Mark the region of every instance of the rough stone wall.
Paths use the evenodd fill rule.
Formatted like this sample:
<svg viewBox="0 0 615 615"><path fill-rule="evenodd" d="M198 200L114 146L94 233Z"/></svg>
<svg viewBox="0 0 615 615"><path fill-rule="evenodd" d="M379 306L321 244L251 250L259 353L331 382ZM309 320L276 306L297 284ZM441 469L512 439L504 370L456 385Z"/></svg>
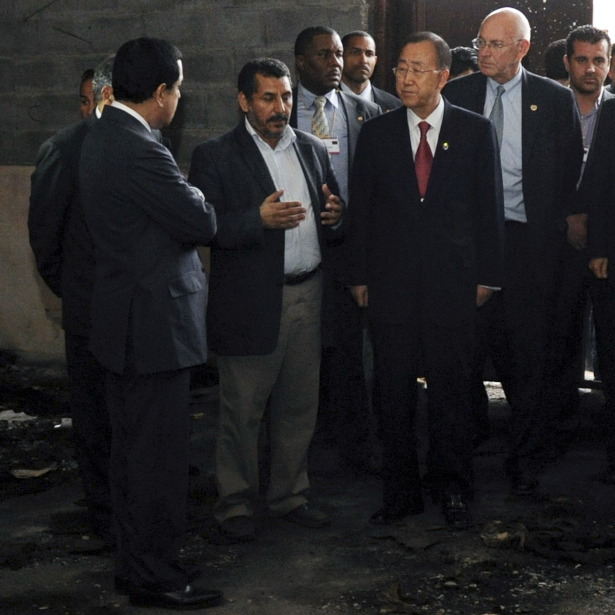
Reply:
<svg viewBox="0 0 615 615"><path fill-rule="evenodd" d="M185 82L178 114L168 132L181 165L186 169L193 148L198 142L228 130L237 120L235 77L244 62L254 56L269 55L282 59L293 69L293 43L298 32L307 26L319 24L331 26L342 34L349 30L367 26L369 0L267 0L0 0L0 164L33 164L39 144L60 128L79 120L78 95L79 77L85 69L93 67L127 40L143 36L161 37L175 43L184 55Z"/></svg>

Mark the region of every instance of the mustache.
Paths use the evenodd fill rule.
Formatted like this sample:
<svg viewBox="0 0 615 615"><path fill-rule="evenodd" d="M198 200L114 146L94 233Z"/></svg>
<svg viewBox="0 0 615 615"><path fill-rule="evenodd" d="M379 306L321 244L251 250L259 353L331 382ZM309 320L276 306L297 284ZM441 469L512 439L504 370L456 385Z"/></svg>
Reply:
<svg viewBox="0 0 615 615"><path fill-rule="evenodd" d="M274 122L283 121L288 122L289 118L288 114L284 113L278 113L268 119L267 122Z"/></svg>

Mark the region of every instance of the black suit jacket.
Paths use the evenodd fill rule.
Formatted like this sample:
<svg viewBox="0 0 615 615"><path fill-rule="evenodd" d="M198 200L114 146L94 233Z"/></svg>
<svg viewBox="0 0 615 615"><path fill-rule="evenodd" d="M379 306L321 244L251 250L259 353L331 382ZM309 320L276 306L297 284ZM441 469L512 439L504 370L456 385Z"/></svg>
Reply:
<svg viewBox="0 0 615 615"><path fill-rule="evenodd" d="M124 373L127 366L141 374L177 370L206 361L205 314L207 292L205 278L195 245L209 243L216 230L215 213L199 191L190 186L183 177L170 153L142 123L121 109L108 107L98 122L94 123L84 142L80 162L80 181L85 218L95 247L96 278L92 301L92 329L90 349L101 364L113 372ZM127 359L127 349L130 345L132 356Z"/></svg>
<svg viewBox="0 0 615 615"><path fill-rule="evenodd" d="M376 87L372 85L372 89L373 93L374 101L381 109L383 113L393 110L402 106L402 102L398 97L391 94L381 89Z"/></svg>
<svg viewBox="0 0 615 615"><path fill-rule="evenodd" d="M528 226L532 239L533 256L543 281L551 278L558 247L561 243L565 226L565 202L574 191L580 174L583 152L580 123L572 92L554 81L523 70L522 83L522 140L523 194ZM448 82L442 93L449 102L483 115L488 78L479 72Z"/></svg>
<svg viewBox="0 0 615 615"><path fill-rule="evenodd" d="M489 120L447 103L425 198L421 201L414 165L406 109L400 108L365 123L359 138L352 177L349 210L348 268L345 281L350 285L368 285L371 318L390 323L412 323L427 315L443 326L456 326L471 322L474 317L477 285L502 286L502 253L503 209L501 173L494 129Z"/></svg>
<svg viewBox="0 0 615 615"><path fill-rule="evenodd" d="M615 283L615 150L613 146L613 136L615 132L615 97L603 101L601 105L599 122L593 140L582 181L579 187L579 201L586 205L588 216L588 249L590 258L602 258L607 257L609 261L609 280L611 284Z"/></svg>
<svg viewBox="0 0 615 615"><path fill-rule="evenodd" d="M213 242L210 281L210 301L207 313L210 348L219 354L244 356L269 354L274 350L278 340L283 291L285 230L264 229L260 215L260 206L266 198L277 190L260 151L242 121L237 127L219 138L208 141L196 147L193 153L189 181L202 189L208 201L212 202L218 216L218 231ZM294 145L308 185L316 219L322 257L323 269L327 271L329 255L327 243L334 240L341 231L320 225L320 212L325 210L326 199L321 188L325 182L335 195L339 190L327 151L320 139L296 130L297 139Z"/></svg>
<svg viewBox="0 0 615 615"><path fill-rule="evenodd" d="M62 301L63 327L70 333L87 337L90 331L90 299L94 284L95 261L91 238L86 225L80 199L78 175L80 154L84 140L97 118L94 113L89 118L62 130L49 139L40 147L36 162L36 168L31 177L31 190L28 222L30 243L35 256L38 271L47 285Z"/></svg>

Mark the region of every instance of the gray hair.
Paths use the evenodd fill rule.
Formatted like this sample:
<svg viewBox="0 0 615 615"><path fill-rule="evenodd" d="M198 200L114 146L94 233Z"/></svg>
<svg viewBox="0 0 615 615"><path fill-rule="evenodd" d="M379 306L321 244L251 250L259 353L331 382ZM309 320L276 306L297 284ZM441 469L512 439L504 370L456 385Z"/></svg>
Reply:
<svg viewBox="0 0 615 615"><path fill-rule="evenodd" d="M96 67L93 78L93 94L96 103L100 103L103 99L102 94L103 89L107 86L112 86L112 73L114 58L113 54L107 58Z"/></svg>

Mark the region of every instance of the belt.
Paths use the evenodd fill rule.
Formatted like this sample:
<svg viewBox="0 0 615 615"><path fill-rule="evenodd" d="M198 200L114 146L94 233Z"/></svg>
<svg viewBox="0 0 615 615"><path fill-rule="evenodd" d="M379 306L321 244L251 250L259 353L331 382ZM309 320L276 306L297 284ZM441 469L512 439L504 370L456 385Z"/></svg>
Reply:
<svg viewBox="0 0 615 615"><path fill-rule="evenodd" d="M314 277L321 269L320 263L316 268L310 271L296 274L288 274L284 276L284 285L290 285L288 286L297 285L303 283Z"/></svg>

